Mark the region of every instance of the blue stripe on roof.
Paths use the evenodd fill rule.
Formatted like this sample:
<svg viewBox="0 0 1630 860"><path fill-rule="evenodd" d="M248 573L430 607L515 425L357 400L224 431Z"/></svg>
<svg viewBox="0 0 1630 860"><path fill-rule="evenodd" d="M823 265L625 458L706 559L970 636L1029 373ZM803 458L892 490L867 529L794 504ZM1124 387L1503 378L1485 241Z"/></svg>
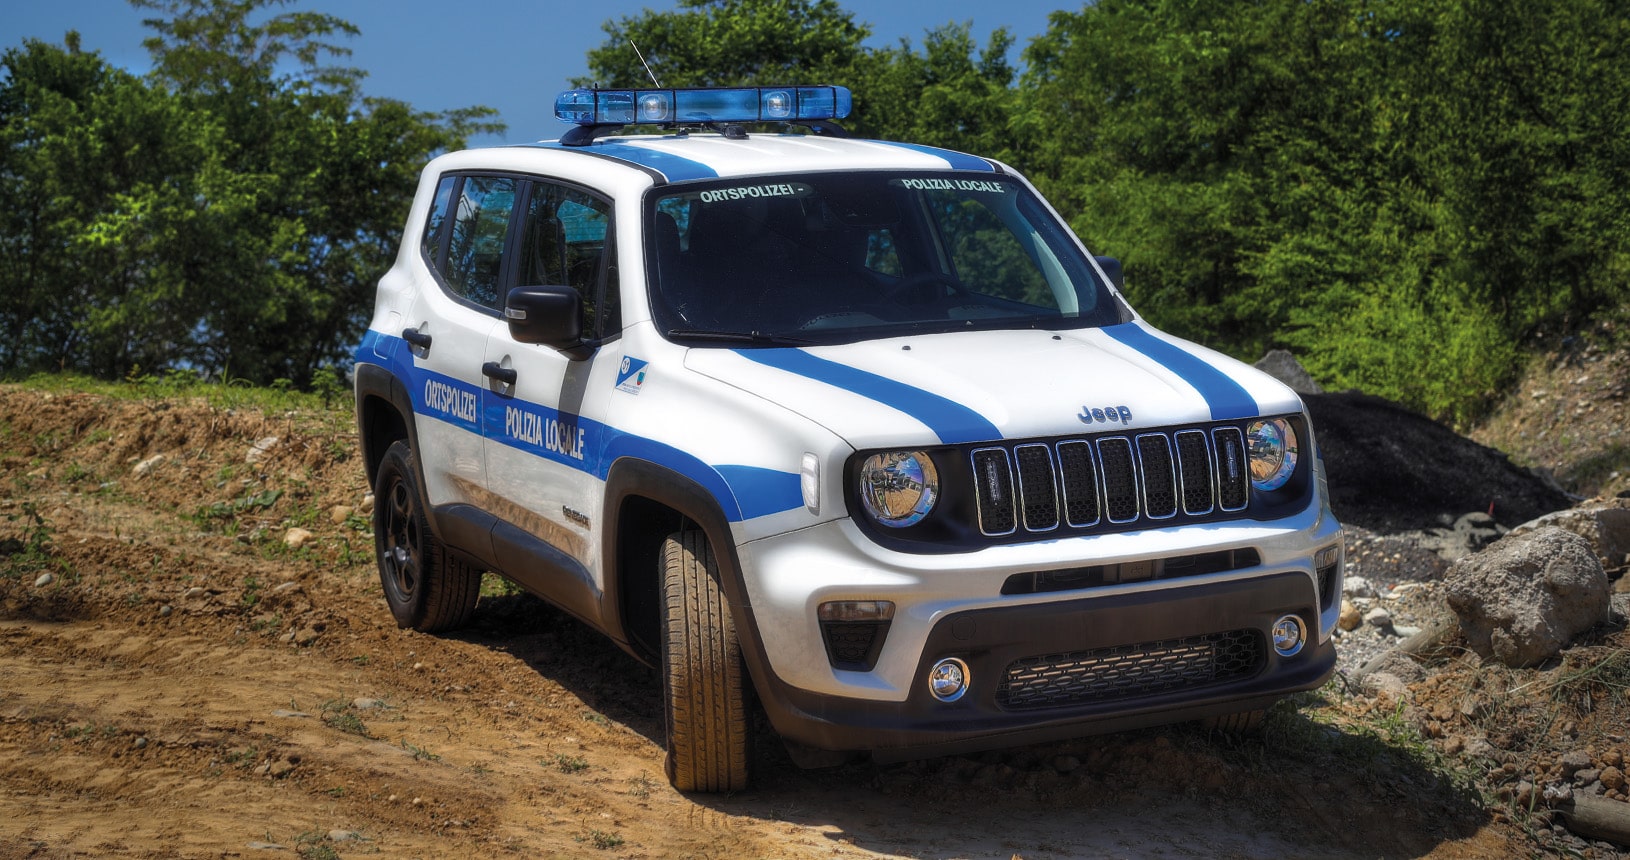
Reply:
<svg viewBox="0 0 1630 860"><path fill-rule="evenodd" d="M590 150L621 160L659 171L670 181L681 181L699 179L716 178L720 175L712 168L700 162L655 150L613 142L596 142Z"/></svg>
<svg viewBox="0 0 1630 860"><path fill-rule="evenodd" d="M597 141L587 146L569 147L554 141L522 144L521 145L570 151L586 152L601 155L659 172L670 182L700 179L716 178L720 175L712 168L700 162L655 150L612 141Z"/></svg>
<svg viewBox="0 0 1630 860"><path fill-rule="evenodd" d="M952 400L894 380L821 358L797 349L754 349L736 351L749 360L830 385L868 398L905 413L926 425L947 445L997 439L1002 436L995 425L974 410Z"/></svg>
<svg viewBox="0 0 1630 860"><path fill-rule="evenodd" d="M1213 421L1258 416L1261 410L1253 397L1236 381L1206 361L1190 353L1179 346L1156 336L1136 323L1126 323L1101 329L1109 336L1164 366L1198 391L1208 404Z"/></svg>
<svg viewBox="0 0 1630 860"><path fill-rule="evenodd" d="M952 169L996 172L995 166L985 159L955 151L922 145L890 141L875 141L886 145L910 150L944 159Z"/></svg>

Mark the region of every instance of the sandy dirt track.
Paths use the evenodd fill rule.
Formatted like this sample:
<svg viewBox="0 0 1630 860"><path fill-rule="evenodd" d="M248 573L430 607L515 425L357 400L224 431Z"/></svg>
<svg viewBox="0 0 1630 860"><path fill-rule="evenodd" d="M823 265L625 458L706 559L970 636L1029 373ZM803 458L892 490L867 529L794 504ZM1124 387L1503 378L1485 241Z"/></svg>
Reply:
<svg viewBox="0 0 1630 860"><path fill-rule="evenodd" d="M1332 693L1274 715L1264 738L1238 739L1181 727L905 764L799 771L762 735L753 791L729 797L680 795L663 779L656 675L576 622L531 597L497 592L482 598L472 628L439 638L397 629L381 599L363 513L364 481L345 414L274 414L189 401L136 401L0 387L0 697L0 857L995 857L1496 857L1528 854L1519 829L1394 746L1344 724L1354 704ZM1322 734L1346 735L1338 753L1287 741ZM313 533L298 549L284 542L293 527ZM256 463L249 451L275 435Z"/></svg>

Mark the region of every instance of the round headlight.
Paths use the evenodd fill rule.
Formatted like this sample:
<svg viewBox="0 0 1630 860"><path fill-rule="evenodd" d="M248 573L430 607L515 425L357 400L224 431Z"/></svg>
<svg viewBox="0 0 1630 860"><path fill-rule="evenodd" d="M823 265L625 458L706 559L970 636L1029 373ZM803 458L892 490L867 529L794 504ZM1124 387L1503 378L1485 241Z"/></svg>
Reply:
<svg viewBox="0 0 1630 860"><path fill-rule="evenodd" d="M1294 430L1288 421L1278 418L1252 422L1247 428L1247 443L1249 451L1249 465L1253 487L1265 491L1275 490L1285 485L1295 471L1299 454L1298 442Z"/></svg>
<svg viewBox="0 0 1630 860"><path fill-rule="evenodd" d="M937 472L932 461L924 451L875 453L862 464L859 475L859 495L868 514L879 524L896 528L911 526L921 521L932 509L937 499L939 488Z"/></svg>

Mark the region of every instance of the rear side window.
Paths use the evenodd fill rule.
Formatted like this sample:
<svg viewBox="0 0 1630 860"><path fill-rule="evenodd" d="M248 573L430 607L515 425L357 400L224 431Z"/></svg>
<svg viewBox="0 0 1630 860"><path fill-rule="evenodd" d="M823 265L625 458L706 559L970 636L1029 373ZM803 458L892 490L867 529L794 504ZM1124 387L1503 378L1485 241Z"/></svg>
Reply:
<svg viewBox="0 0 1630 860"><path fill-rule="evenodd" d="M501 308L500 288L503 271L503 253L516 199L516 180L508 177L469 176L463 180L451 223L446 258L438 268L451 292L474 303L493 309Z"/></svg>

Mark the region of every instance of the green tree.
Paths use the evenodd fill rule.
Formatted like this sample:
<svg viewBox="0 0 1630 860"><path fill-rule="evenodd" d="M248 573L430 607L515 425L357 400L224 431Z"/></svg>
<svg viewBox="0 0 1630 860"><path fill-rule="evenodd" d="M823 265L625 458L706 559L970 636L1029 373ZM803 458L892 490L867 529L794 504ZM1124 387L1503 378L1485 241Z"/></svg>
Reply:
<svg viewBox="0 0 1630 860"><path fill-rule="evenodd" d="M865 52L847 80L854 90L855 114L849 125L859 135L939 146L996 158L1012 158L1012 142L1009 130L1015 72L1006 59L1014 40L1005 28L994 31L988 44L981 49L971 35L971 23L950 23L928 30L920 52L905 38L891 48Z"/></svg>
<svg viewBox="0 0 1630 860"><path fill-rule="evenodd" d="M855 110L844 126L866 137L905 140L998 155L1006 151L1006 99L1015 74L1006 59L1013 40L1006 30L997 30L983 50L973 42L968 24L948 24L928 31L921 53L904 39L890 49L872 50L862 44L872 31L832 0L680 0L678 11L647 11L604 23L607 40L587 53L589 75L572 80L575 86L628 87L650 86L652 75L664 87L807 84L832 83L851 88Z"/></svg>
<svg viewBox="0 0 1630 860"><path fill-rule="evenodd" d="M650 74L664 87L719 86L829 82L824 79L835 72L851 68L863 52L861 44L871 33L833 0L679 0L679 12L647 11L603 24L608 40L588 52L589 75L572 81L576 86L633 87L650 85Z"/></svg>
<svg viewBox="0 0 1630 860"><path fill-rule="evenodd" d="M396 100L364 98L361 70L322 65L350 53L328 39L358 32L351 24L329 15L296 11L260 18L267 7L286 5L287 0L132 0L134 5L163 13L145 23L157 34L145 42L155 61L155 74L189 109L219 118L228 134L221 157L223 174L216 186L225 245L186 274L202 301L202 318L193 363L259 381L288 378L303 386L319 366L341 360L364 328L374 283L391 262L423 162L440 151L459 148L471 133L501 130L486 107L427 114ZM292 61L298 71L280 75L279 65Z"/></svg>
<svg viewBox="0 0 1630 860"><path fill-rule="evenodd" d="M0 224L8 259L21 262L1 273L0 318L16 336L0 346L0 371L68 368L110 377L177 366L265 383L284 377L304 386L322 367L343 362L366 322L374 283L390 264L422 163L440 151L461 147L470 133L499 130L486 107L427 114L399 101L363 97L361 71L322 65L347 53L326 39L356 33L346 21L313 13L268 14L284 0L132 0L159 14L149 21L154 72L142 79L113 68L97 55L80 53L72 33L65 48L32 41L6 52L0 91Z"/></svg>
<svg viewBox="0 0 1630 860"><path fill-rule="evenodd" d="M1466 421L1513 375L1524 338L1541 326L1625 305L1627 181L1625 112L1630 85L1625 16L1606 1L1517 8L1489 0L1277 0L1246 4L1206 0L1101 0L1076 12L1053 13L1047 33L1029 46L1012 127L1027 166L1083 236L1104 251L1124 258L1134 304L1159 324L1250 358L1269 346L1290 345L1327 384L1363 387L1441 416Z"/></svg>
<svg viewBox="0 0 1630 860"><path fill-rule="evenodd" d="M0 242L8 265L0 268L0 322L11 335L0 340L0 370L69 368L113 377L134 366L162 367L189 338L196 321L173 273L188 253L175 242L205 216L200 179L210 173L222 135L213 119L187 111L162 90L77 49L77 35L70 32L66 49L31 40L4 53L5 79L0 85Z"/></svg>

